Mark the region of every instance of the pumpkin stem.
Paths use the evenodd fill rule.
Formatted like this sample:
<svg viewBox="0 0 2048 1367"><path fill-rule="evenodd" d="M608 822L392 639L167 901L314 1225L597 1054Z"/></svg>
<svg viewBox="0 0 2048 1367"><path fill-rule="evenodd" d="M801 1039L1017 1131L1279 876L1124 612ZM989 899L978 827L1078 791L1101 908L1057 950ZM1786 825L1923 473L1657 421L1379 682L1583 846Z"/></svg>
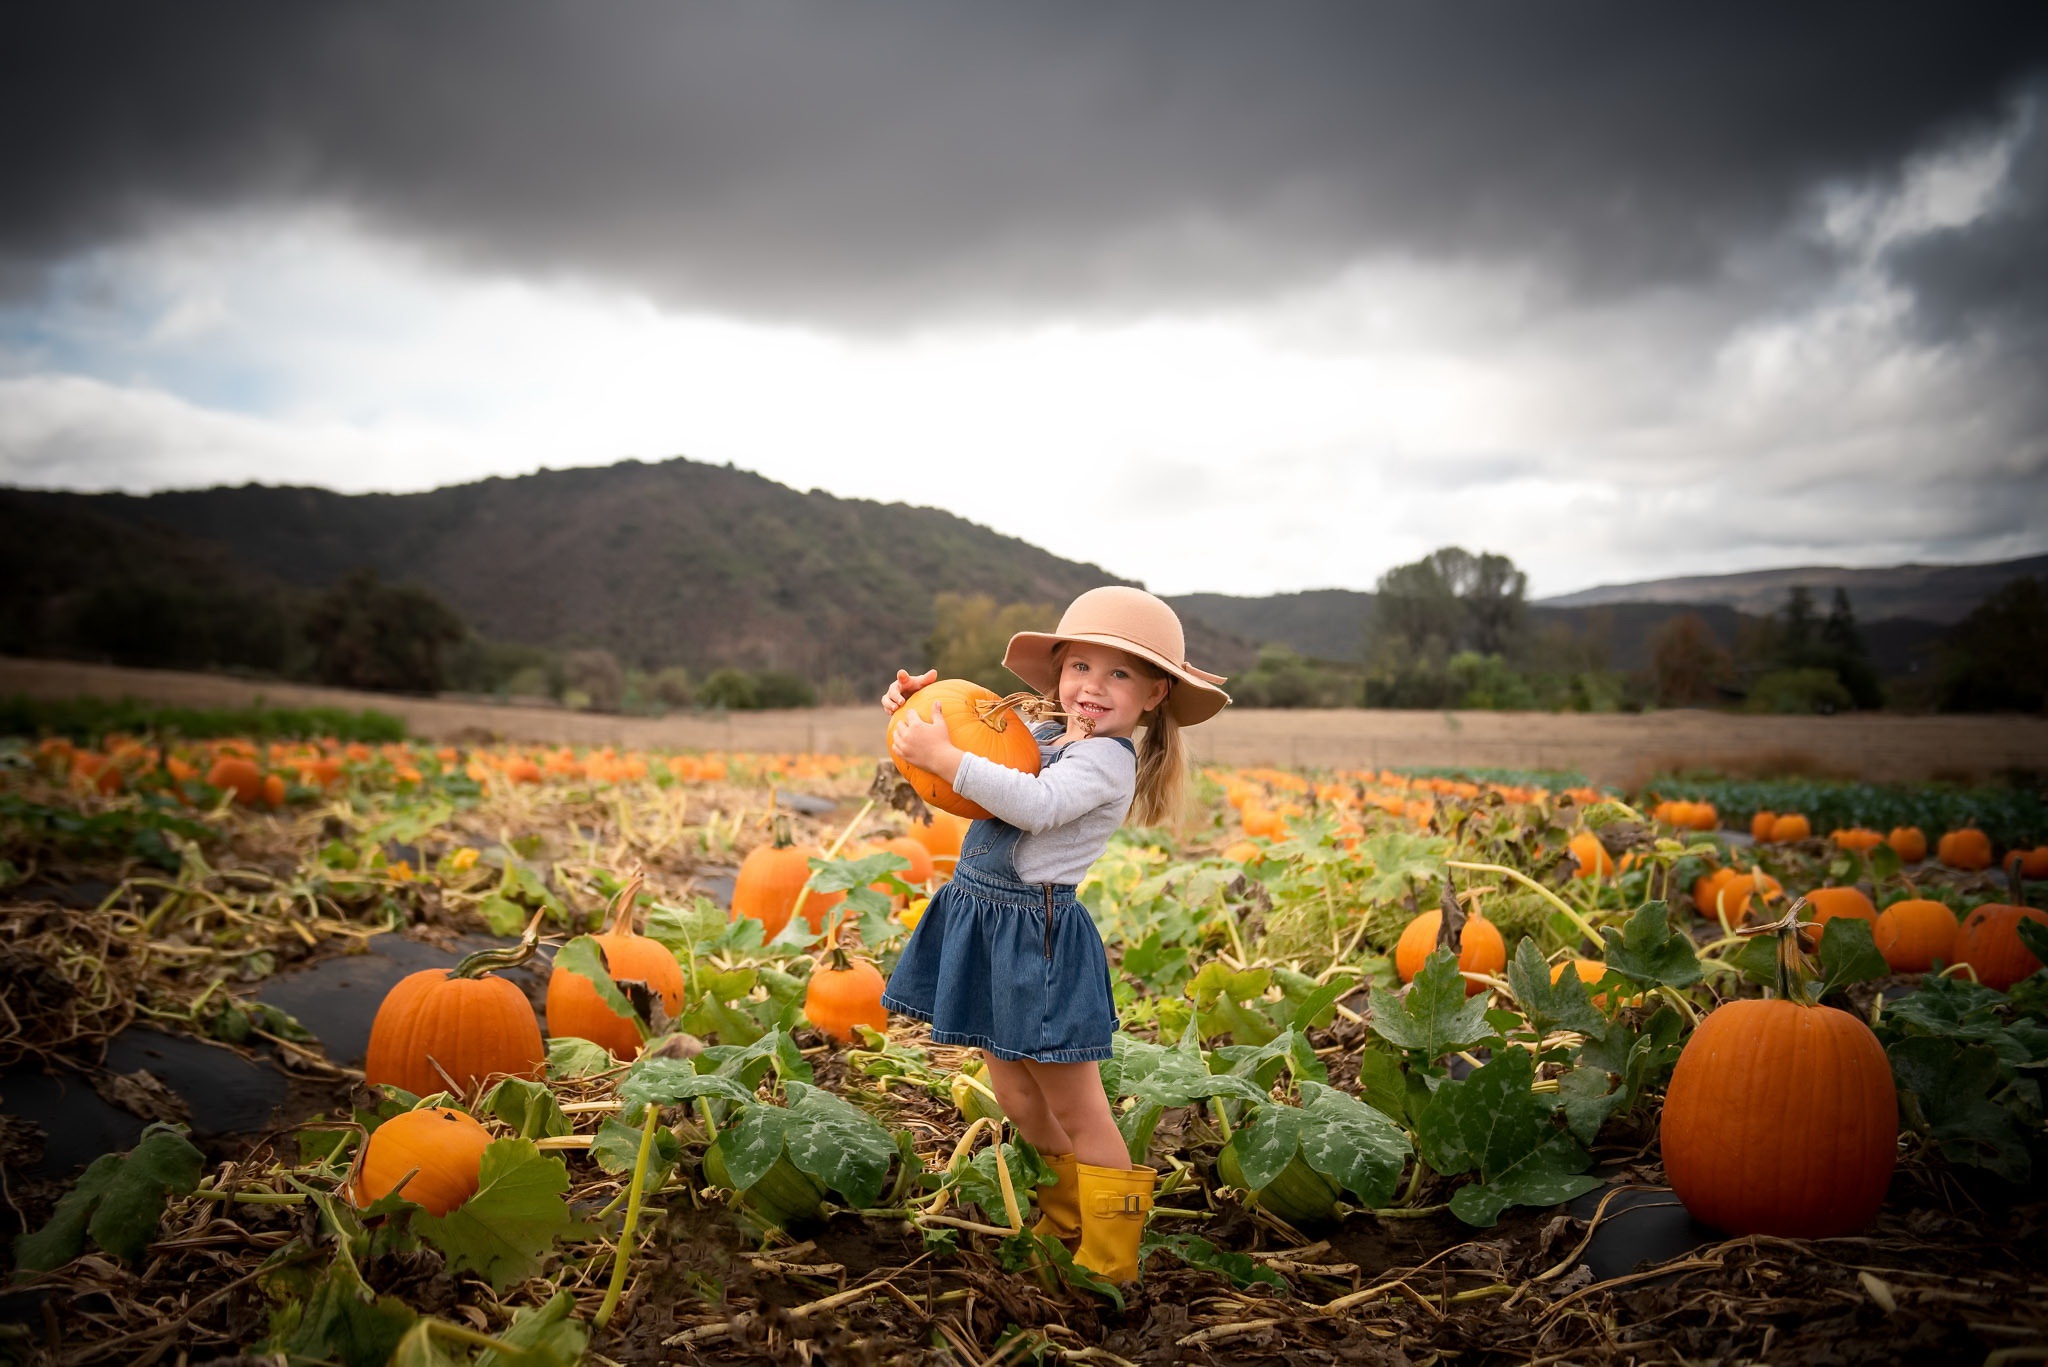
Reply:
<svg viewBox="0 0 2048 1367"><path fill-rule="evenodd" d="M616 935L623 934L630 935L635 933L637 897L645 881L645 870L638 870L630 877L613 900L607 933Z"/></svg>
<svg viewBox="0 0 2048 1367"><path fill-rule="evenodd" d="M539 925L545 913L544 908L535 912L517 944L482 950L465 957L449 973L450 978L477 978L492 970L516 967L530 960L539 945Z"/></svg>
<svg viewBox="0 0 2048 1367"><path fill-rule="evenodd" d="M778 849L790 848L794 842L790 821L786 814L773 811L773 796L771 790L771 826L773 846Z"/></svg>
<svg viewBox="0 0 2048 1367"><path fill-rule="evenodd" d="M852 968L852 961L846 948L839 942L835 931L834 940L828 958L830 971L841 973L849 972Z"/></svg>
<svg viewBox="0 0 2048 1367"><path fill-rule="evenodd" d="M1810 980L1810 967L1800 944L1799 933L1800 928L1799 913L1809 905L1804 897L1795 898L1781 918L1773 922L1737 929L1735 934L1745 937L1766 934L1777 934L1776 975L1777 994L1783 999L1804 1004L1812 1004L1806 988Z"/></svg>

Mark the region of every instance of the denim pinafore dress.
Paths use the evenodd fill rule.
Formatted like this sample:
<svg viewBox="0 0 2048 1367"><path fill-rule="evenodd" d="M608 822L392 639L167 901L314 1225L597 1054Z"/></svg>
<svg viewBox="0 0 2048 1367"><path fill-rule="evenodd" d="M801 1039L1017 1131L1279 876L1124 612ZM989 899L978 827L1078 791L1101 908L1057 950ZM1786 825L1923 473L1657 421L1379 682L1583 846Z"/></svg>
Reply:
<svg viewBox="0 0 2048 1367"><path fill-rule="evenodd" d="M1021 830L994 817L975 820L965 835L955 874L931 899L889 980L881 1003L891 1011L930 1023L934 1043L979 1048L999 1059L1065 1063L1110 1060L1116 1020L1106 951L1087 909L1075 898L1075 885L1024 883L1011 862ZM1064 751L1055 747L1042 763L1056 763Z"/></svg>

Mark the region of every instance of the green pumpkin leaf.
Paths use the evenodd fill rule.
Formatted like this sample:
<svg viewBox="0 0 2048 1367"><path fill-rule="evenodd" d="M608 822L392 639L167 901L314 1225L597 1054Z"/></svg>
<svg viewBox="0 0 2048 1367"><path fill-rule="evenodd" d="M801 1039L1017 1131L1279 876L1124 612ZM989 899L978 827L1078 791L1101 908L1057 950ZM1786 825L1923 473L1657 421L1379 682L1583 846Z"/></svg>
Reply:
<svg viewBox="0 0 2048 1367"><path fill-rule="evenodd" d="M858 1207L869 1207L881 1192L897 1150L889 1133L870 1115L831 1092L791 1080L785 1084L789 1100L786 1145L791 1163Z"/></svg>
<svg viewBox="0 0 2048 1367"><path fill-rule="evenodd" d="M908 870L911 863L901 855L890 851L881 851L856 859L841 858L828 861L814 856L808 861L813 874L811 881L813 891L824 894L860 889L864 890L888 876ZM908 885L896 878L903 891L909 891Z"/></svg>
<svg viewBox="0 0 2048 1367"><path fill-rule="evenodd" d="M602 1122L589 1151L600 1169L612 1175L623 1175L631 1172L637 1162L642 1130L609 1115ZM682 1157L683 1144L669 1129L657 1125L642 1188L648 1195L660 1190Z"/></svg>
<svg viewBox="0 0 2048 1367"><path fill-rule="evenodd" d="M1831 919L1823 927L1818 952L1822 970L1821 997L1854 983L1868 981L1887 976L1892 970L1874 944L1872 923L1857 917L1842 916Z"/></svg>
<svg viewBox="0 0 2048 1367"><path fill-rule="evenodd" d="M754 1092L735 1076L723 1073L698 1073L690 1060L643 1056L634 1063L618 1084L618 1097L623 1104L634 1111L649 1103L666 1106L701 1097L711 1097L741 1105L750 1104L755 1100Z"/></svg>
<svg viewBox="0 0 2048 1367"><path fill-rule="evenodd" d="M1611 926L1600 930L1606 946L1604 958L1610 969L1638 982L1649 985L1689 986L1703 980L1695 943L1687 936L1672 932L1668 905L1655 899L1642 904L1619 932Z"/></svg>
<svg viewBox="0 0 2048 1367"><path fill-rule="evenodd" d="M1302 1109L1291 1106L1274 1104L1260 1107L1234 1132L1231 1142L1235 1149L1246 1187L1255 1192L1273 1184L1301 1151L1301 1140L1307 1121Z"/></svg>
<svg viewBox="0 0 2048 1367"><path fill-rule="evenodd" d="M133 1151L100 1156L87 1168L71 1191L60 1199L49 1221L38 1231L20 1236L15 1244L17 1266L26 1271L49 1271L82 1254L87 1237L107 1253L129 1262L139 1262L156 1231L171 1194L184 1195L195 1190L204 1167L204 1156L175 1128L159 1121L145 1129Z"/></svg>
<svg viewBox="0 0 2048 1367"><path fill-rule="evenodd" d="M1626 1088L1615 1086L1614 1076L1602 1068L1582 1065L1564 1074L1559 1080L1559 1095L1569 1131L1582 1144L1591 1145L1609 1117L1630 1099Z"/></svg>
<svg viewBox="0 0 2048 1367"><path fill-rule="evenodd" d="M352 1259L345 1254L337 1257L311 1289L289 1299L273 1317L267 1350L295 1360L338 1360L347 1367L383 1367L419 1316L395 1296L376 1296L363 1281Z"/></svg>
<svg viewBox="0 0 2048 1367"><path fill-rule="evenodd" d="M1741 977L1759 986L1776 989L1777 981L1779 947L1775 935L1758 935L1747 938L1733 951L1725 956L1725 961L1737 970Z"/></svg>
<svg viewBox="0 0 2048 1367"><path fill-rule="evenodd" d="M482 1109L509 1125L521 1138L534 1139L567 1135L573 1132L573 1125L562 1111L553 1091L544 1083L518 1078L505 1078L483 1097Z"/></svg>
<svg viewBox="0 0 2048 1367"><path fill-rule="evenodd" d="M1405 992L1375 990L1370 993L1370 1023L1375 1032L1401 1048L1413 1050L1432 1060L1495 1038L1494 1030L1485 1022L1486 994L1466 995L1466 985L1453 954L1441 948L1432 953Z"/></svg>
<svg viewBox="0 0 2048 1367"><path fill-rule="evenodd" d="M647 1021L637 1012L611 976L601 946L592 935L579 935L566 943L555 955L554 966L557 971L566 970L588 980L605 1006L614 1014L635 1024L644 1042L650 1033Z"/></svg>
<svg viewBox="0 0 2048 1367"><path fill-rule="evenodd" d="M1029 1208L1036 1188L1055 1182L1057 1175L1030 1144L1021 1141L987 1145L977 1150L946 1177L946 1182L954 1188L956 1202L979 1205L991 1224L1003 1224L1007 1219L997 1166L999 1161L1008 1167L1013 1189L1021 1209Z"/></svg>
<svg viewBox="0 0 2048 1367"><path fill-rule="evenodd" d="M783 1107L754 1103L746 1106L720 1131L716 1145L723 1160L727 1176L734 1190L744 1192L759 1183L783 1156L790 1115Z"/></svg>
<svg viewBox="0 0 2048 1367"><path fill-rule="evenodd" d="M1423 1161L1445 1176L1477 1172L1479 1190L1464 1188L1452 1198L1452 1211L1469 1224L1491 1225L1505 1207L1548 1195L1539 1204L1552 1204L1600 1185L1599 1179L1579 1176L1591 1160L1569 1134L1551 1124L1552 1102L1533 1093L1534 1061L1528 1050L1508 1047L1466 1078L1444 1082L1417 1120L1416 1135ZM1548 1196L1552 1191L1567 1191L1565 1196Z"/></svg>
<svg viewBox="0 0 2048 1367"><path fill-rule="evenodd" d="M617 1065L606 1048L591 1041L573 1037L554 1037L547 1044L547 1072L550 1078L558 1080L588 1076L605 1072Z"/></svg>
<svg viewBox="0 0 2048 1367"><path fill-rule="evenodd" d="M1453 1214L1466 1223L1478 1227L1491 1227L1506 1208L1517 1205L1544 1207L1558 1205L1603 1185L1603 1179L1582 1172L1587 1157L1568 1134L1555 1130L1521 1158L1482 1183L1468 1184L1454 1193L1449 1204Z"/></svg>
<svg viewBox="0 0 2048 1367"><path fill-rule="evenodd" d="M556 1240L581 1228L562 1197L570 1185L566 1167L560 1158L542 1154L529 1139L507 1138L494 1141L483 1152L478 1190L466 1202L441 1218L422 1213L413 1219L417 1232L446 1255L452 1269L479 1272L497 1292L537 1272Z"/></svg>
<svg viewBox="0 0 2048 1367"><path fill-rule="evenodd" d="M1191 1267L1225 1276L1240 1290L1255 1284L1268 1285L1285 1292L1288 1285L1278 1273L1244 1253L1222 1250L1205 1239L1190 1234L1155 1234L1148 1228L1140 1250L1139 1261L1141 1266L1154 1251L1165 1251Z"/></svg>
<svg viewBox="0 0 2048 1367"><path fill-rule="evenodd" d="M2037 1104L2027 1118L1990 1098L1997 1095L2012 1096L2008 1070L1990 1045L1928 1035L1901 1040L1887 1049L1909 1125L1933 1141L1948 1162L1983 1168L2019 1185L2031 1182L2033 1170L2028 1120L2037 1134L2041 1117Z"/></svg>
<svg viewBox="0 0 2048 1367"><path fill-rule="evenodd" d="M1359 1073L1356 1086L1358 1095L1363 1102L1384 1114L1400 1118L1406 1116L1407 1078L1398 1059L1378 1048L1367 1047L1358 1053Z"/></svg>
<svg viewBox="0 0 2048 1367"><path fill-rule="evenodd" d="M1603 1038L1609 1027L1609 1021L1591 1001L1586 988L1577 971L1568 969L1552 982L1550 968L1532 936L1521 939L1506 974L1510 988L1533 1029L1540 1036L1556 1030L1573 1030L1594 1039Z"/></svg>
<svg viewBox="0 0 2048 1367"><path fill-rule="evenodd" d="M508 1352L488 1348L476 1360L475 1367L575 1367L583 1361L589 1337L589 1329L574 1317L575 1302L570 1292L560 1291L538 1308L521 1308L515 1311L512 1322L498 1340Z"/></svg>
<svg viewBox="0 0 2048 1367"><path fill-rule="evenodd" d="M1300 1137L1301 1154L1309 1166L1357 1197L1364 1206L1379 1207L1390 1203L1413 1150L1406 1132L1386 1115L1342 1091L1305 1080L1301 1083L1304 1122Z"/></svg>

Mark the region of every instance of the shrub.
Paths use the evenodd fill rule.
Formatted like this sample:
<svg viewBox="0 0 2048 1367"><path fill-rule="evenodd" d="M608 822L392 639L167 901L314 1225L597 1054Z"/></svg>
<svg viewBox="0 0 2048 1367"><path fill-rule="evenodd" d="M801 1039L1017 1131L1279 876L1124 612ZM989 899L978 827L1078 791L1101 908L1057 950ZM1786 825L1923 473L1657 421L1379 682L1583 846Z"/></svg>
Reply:
<svg viewBox="0 0 2048 1367"><path fill-rule="evenodd" d="M1819 667L1777 671L1761 676L1749 694L1748 711L1785 714L1829 714L1854 708L1854 698L1832 670Z"/></svg>

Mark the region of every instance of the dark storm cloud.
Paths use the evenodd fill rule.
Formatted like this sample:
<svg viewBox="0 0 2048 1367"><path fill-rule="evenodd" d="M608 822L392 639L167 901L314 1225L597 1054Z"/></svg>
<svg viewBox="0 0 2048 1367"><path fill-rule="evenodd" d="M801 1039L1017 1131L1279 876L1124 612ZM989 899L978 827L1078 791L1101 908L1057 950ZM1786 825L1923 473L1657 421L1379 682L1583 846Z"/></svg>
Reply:
<svg viewBox="0 0 2048 1367"><path fill-rule="evenodd" d="M312 199L349 205L379 227L490 267L612 276L684 302L885 322L962 309L1136 307L1306 282L1361 254L1535 260L1590 293L1712 275L1730 242L1771 233L1818 183L1883 174L1917 146L2000 116L2007 92L2044 59L2040 6L1219 3L1082 0L551 4L65 3L13 7L0 23L0 139L9 171L0 255L18 276L74 249L141 231L164 215ZM2015 241L2014 268L2039 280L2039 252Z"/></svg>

